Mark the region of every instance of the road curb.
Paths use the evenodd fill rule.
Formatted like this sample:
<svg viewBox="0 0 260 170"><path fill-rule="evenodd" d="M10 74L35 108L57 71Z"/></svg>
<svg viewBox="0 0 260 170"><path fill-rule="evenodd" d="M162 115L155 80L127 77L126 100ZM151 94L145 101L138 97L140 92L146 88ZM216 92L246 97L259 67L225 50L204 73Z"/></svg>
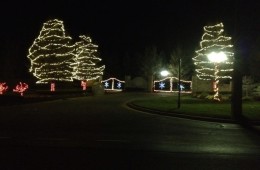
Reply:
<svg viewBox="0 0 260 170"><path fill-rule="evenodd" d="M193 120L206 121L211 122L228 123L239 123L236 120L230 119L215 118L209 117L195 116L179 113L173 112L169 112L153 109L144 107L137 105L132 102L127 102L126 105L131 108L137 110L146 112L154 114L159 114L159 115L175 117L189 119ZM250 121L251 124L256 125L260 125L260 121Z"/></svg>

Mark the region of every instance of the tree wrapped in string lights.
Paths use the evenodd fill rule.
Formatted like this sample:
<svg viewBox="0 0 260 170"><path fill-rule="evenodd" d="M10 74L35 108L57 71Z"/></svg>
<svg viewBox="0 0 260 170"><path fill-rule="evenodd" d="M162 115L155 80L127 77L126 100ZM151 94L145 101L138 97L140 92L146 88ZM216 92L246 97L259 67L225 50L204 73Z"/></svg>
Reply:
<svg viewBox="0 0 260 170"><path fill-rule="evenodd" d="M98 45L93 44L91 38L84 35L80 36L79 36L81 40L80 41L76 43L76 55L74 63L72 64L74 69L73 74L73 78L83 81L93 80L98 78L103 75L103 70L104 72L105 66L103 65L99 66L96 64L102 60L98 57L98 53L97 51Z"/></svg>
<svg viewBox="0 0 260 170"><path fill-rule="evenodd" d="M72 75L73 69L71 63L73 62L74 52L74 44L72 44L72 38L66 35L63 23L63 21L57 19L53 19L48 21L44 23L39 35L34 41L32 45L29 49L29 53L27 57L30 59L31 63L30 72L39 80L35 83L48 83L51 81L72 81Z"/></svg>
<svg viewBox="0 0 260 170"><path fill-rule="evenodd" d="M196 51L196 55L193 59L196 69L196 73L199 79L206 80L213 80L213 87L215 92L214 99L216 100L220 100L219 91L219 84L220 80L227 79L232 79L231 75L233 70L233 63L234 59L233 46L231 42L231 37L224 36L224 24L220 23L212 26L204 26L204 33L201 40L200 45L200 49Z"/></svg>

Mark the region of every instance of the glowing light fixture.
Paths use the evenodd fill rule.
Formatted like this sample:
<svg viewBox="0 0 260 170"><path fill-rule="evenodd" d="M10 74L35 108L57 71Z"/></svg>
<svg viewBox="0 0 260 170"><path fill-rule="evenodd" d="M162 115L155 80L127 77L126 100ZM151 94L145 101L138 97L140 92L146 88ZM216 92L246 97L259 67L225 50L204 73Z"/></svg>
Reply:
<svg viewBox="0 0 260 170"><path fill-rule="evenodd" d="M219 78L218 74L220 71L219 67L220 63L226 61L227 59L227 58L224 52L218 52L220 53L212 52L206 56L208 57L208 58L210 62L214 63L214 84L213 86L215 94L214 95L214 100L220 101L219 90Z"/></svg>
<svg viewBox="0 0 260 170"><path fill-rule="evenodd" d="M227 60L227 57L225 53L223 52L215 53L217 52L211 52L211 53L207 55L207 56L209 60L210 61L214 63L219 63Z"/></svg>
<svg viewBox="0 0 260 170"><path fill-rule="evenodd" d="M164 70L160 72L161 75L165 77L169 75L169 72L166 70Z"/></svg>

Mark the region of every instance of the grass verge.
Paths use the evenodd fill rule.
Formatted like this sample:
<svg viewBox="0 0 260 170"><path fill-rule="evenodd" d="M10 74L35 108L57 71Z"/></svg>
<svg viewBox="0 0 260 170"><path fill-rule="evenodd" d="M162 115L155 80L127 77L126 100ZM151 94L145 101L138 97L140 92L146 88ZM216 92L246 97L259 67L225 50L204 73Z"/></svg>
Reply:
<svg viewBox="0 0 260 170"><path fill-rule="evenodd" d="M158 110L177 113L186 114L194 116L200 116L218 118L222 118L227 119L232 118L231 111L231 106L230 102L227 101L223 102L218 102L193 98L190 96L182 96L181 99L181 108L177 110L177 97L175 96L169 96L165 97L157 97L149 99L137 100L132 103L134 104L143 107ZM243 104L243 115L249 119L252 120L260 120L260 102L258 101L244 101Z"/></svg>

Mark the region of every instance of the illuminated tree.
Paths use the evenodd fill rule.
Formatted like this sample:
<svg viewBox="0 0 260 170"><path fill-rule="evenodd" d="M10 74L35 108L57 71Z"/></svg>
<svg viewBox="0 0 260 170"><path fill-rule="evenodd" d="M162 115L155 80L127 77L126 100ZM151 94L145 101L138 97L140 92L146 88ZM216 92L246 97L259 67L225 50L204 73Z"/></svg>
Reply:
<svg viewBox="0 0 260 170"><path fill-rule="evenodd" d="M101 61L101 58L97 57L98 54L97 51L98 46L92 43L92 41L90 37L87 37L83 35L84 36L79 36L81 40L80 41L76 43L76 55L74 63L72 64L74 68L73 77L78 80L91 80L96 79L101 76L103 75L103 70L104 72L105 66L104 65L100 66L97 66L97 63Z"/></svg>
<svg viewBox="0 0 260 170"><path fill-rule="evenodd" d="M196 53L197 54L193 59L196 67L196 71L198 78L205 80L213 80L213 86L215 94L213 99L219 101L220 101L219 90L219 84L220 80L225 79L232 79L231 75L233 70L233 45L231 45L231 37L226 37L223 35L224 31L224 27L222 23L212 26L204 26L204 33L201 40L200 45L201 49L197 50Z"/></svg>
<svg viewBox="0 0 260 170"><path fill-rule="evenodd" d="M39 80L35 83L47 83L51 81L72 81L72 73L73 69L71 65L73 61L74 53L74 46L71 42L71 37L67 36L64 28L63 21L55 19L54 20L50 20L43 24L42 31L41 29L39 36L35 40L29 50L28 58L30 59L31 63L30 72Z"/></svg>
<svg viewBox="0 0 260 170"><path fill-rule="evenodd" d="M231 79L231 74L233 70L233 57L234 55L233 50L233 46L231 43L231 37L228 37L224 36L224 24L220 23L213 26L205 26L204 29L204 33L201 40L200 45L200 49L196 51L196 55L193 59L196 68L195 70L199 79L207 80L211 80L215 78L216 77L215 72L216 63L209 61L208 56L209 54L213 52L218 53L222 52L226 56L226 60L221 62L218 66L217 80L224 79ZM218 56L214 56L217 57L221 57L220 55Z"/></svg>

